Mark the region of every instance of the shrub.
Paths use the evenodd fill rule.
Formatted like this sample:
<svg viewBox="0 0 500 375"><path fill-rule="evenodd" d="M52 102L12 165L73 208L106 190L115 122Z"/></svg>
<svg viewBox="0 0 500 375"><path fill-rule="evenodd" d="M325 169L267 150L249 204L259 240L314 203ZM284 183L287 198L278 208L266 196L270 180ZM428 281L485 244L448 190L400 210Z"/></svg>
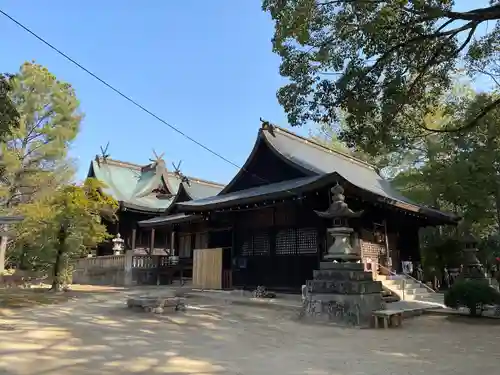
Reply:
<svg viewBox="0 0 500 375"><path fill-rule="evenodd" d="M486 280L460 280L455 283L445 294L444 302L447 307L457 309L460 307L466 307L470 310L470 315L474 316L481 315L486 305L500 304L500 293L489 285Z"/></svg>

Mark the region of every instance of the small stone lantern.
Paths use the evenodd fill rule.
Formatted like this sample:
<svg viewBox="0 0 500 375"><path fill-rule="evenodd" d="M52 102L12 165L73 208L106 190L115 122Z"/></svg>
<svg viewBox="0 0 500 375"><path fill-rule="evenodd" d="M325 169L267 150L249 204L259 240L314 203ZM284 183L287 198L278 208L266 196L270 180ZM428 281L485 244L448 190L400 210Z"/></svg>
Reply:
<svg viewBox="0 0 500 375"><path fill-rule="evenodd" d="M354 230L349 227L348 220L354 218L361 216L362 212L355 212L351 210L345 202L344 189L338 184L331 189L332 197L332 201L327 211L314 211L318 216L323 218L332 220L332 227L327 229L328 233L333 239L333 243L328 249L327 254L323 257L326 261L349 262L357 262L361 260L361 256L358 249L352 247L351 238Z"/></svg>
<svg viewBox="0 0 500 375"><path fill-rule="evenodd" d="M120 233L117 233L116 237L112 239L113 244L113 248L114 255L119 255L123 254L124 246L124 241L121 237Z"/></svg>

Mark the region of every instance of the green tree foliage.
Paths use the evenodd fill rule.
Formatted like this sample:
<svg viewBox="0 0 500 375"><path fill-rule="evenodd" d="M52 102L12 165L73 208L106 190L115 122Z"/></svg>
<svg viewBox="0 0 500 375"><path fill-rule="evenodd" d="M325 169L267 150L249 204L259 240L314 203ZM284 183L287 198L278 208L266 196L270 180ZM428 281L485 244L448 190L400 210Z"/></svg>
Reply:
<svg viewBox="0 0 500 375"><path fill-rule="evenodd" d="M26 219L18 225L17 247L18 257L23 258L24 262L32 268L52 268L53 282L53 288L56 289L67 281L66 275L70 272L71 260L88 254L88 250L109 237L105 224L101 220L102 216L109 220L116 220L115 213L118 205L115 200L101 193L103 185L95 179L87 179L83 185L68 185L60 187L51 195L31 203L18 206L18 212L25 215Z"/></svg>
<svg viewBox="0 0 500 375"><path fill-rule="evenodd" d="M487 305L492 305L500 303L500 293L493 288L489 286L486 280L461 280L454 284L451 289L446 292L444 301L446 306L457 309L460 307L468 307L471 316L481 315Z"/></svg>
<svg viewBox="0 0 500 375"><path fill-rule="evenodd" d="M4 139L3 138L11 129L16 127L19 116L17 111L9 95L11 88L10 81L9 83L10 77L6 75L0 75L0 140Z"/></svg>
<svg viewBox="0 0 500 375"><path fill-rule="evenodd" d="M68 148L78 133L82 116L79 110L79 104L72 86L59 80L45 68L35 63L24 63L18 73L9 80L10 90L8 95L19 116L15 127L11 124L8 133L0 143L0 213L10 213L19 204L32 202L42 198L46 194L52 194L57 187L69 181L73 175L73 169L68 157ZM3 269L7 243L4 236L0 245L0 273Z"/></svg>
<svg viewBox="0 0 500 375"><path fill-rule="evenodd" d="M356 149L353 147L348 147L348 145L340 139L338 135L339 131L342 127L345 122L341 120L338 127L333 127L325 125L322 125L313 131L310 132L310 138L320 144L344 154L351 156L370 163L375 163L376 158Z"/></svg>
<svg viewBox="0 0 500 375"><path fill-rule="evenodd" d="M480 258L486 264L492 264L499 251L497 238L500 233L500 128L497 123L500 116L500 108L495 108L482 118L475 127L467 131L450 133L432 133L414 142L409 149L397 153L395 158L404 161L398 164L399 169L392 183L414 201L458 214L464 218L457 228L426 229L422 234L422 251L428 267L442 268L446 265L450 266L455 246L451 246L449 242L459 239L463 233L471 231L480 238ZM475 114L477 110L497 100L496 94L472 94L466 90L462 90L460 95L456 95L451 101L447 95L444 99L445 105L454 110L447 113L439 107L424 118L427 126L440 127L452 122L458 126L468 122Z"/></svg>
<svg viewBox="0 0 500 375"><path fill-rule="evenodd" d="M423 118L441 104L442 95L450 89L457 70L466 68L471 75L487 72L493 79L498 72L498 57L500 42L500 1L491 0L490 5L478 9L472 1L467 11L457 11L454 0L263 0L263 9L269 12L275 23L273 49L281 58L280 74L291 81L278 91L278 99L287 114L291 126L302 125L310 121L329 125L337 123L340 111L347 113L347 126L341 130L339 135L347 144L372 153L391 145L393 151L412 144L415 137L430 132L446 132L472 128L500 103L500 98L476 107L467 121L459 124L451 122L439 128L428 127ZM478 31L487 21L489 26L485 34L478 37Z"/></svg>

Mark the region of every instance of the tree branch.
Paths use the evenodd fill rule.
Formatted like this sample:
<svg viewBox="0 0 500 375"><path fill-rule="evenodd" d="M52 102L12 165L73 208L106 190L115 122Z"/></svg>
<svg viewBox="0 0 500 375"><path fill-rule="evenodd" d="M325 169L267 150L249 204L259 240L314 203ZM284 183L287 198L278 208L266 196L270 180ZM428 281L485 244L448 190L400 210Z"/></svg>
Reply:
<svg viewBox="0 0 500 375"><path fill-rule="evenodd" d="M488 105L483 108L474 118L474 119L469 122L466 124L464 126L452 129L445 129L447 128L432 130L432 131L436 133L443 133L458 132L471 129L472 128L476 126L479 121L483 118L491 111L496 107L500 105L500 98L499 98L494 101Z"/></svg>

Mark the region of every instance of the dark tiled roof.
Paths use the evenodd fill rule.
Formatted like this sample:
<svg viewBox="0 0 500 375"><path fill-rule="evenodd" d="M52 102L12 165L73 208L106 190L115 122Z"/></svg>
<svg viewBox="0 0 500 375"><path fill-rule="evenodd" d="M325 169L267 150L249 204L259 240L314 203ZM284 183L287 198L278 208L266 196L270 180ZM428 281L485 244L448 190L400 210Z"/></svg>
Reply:
<svg viewBox="0 0 500 375"><path fill-rule="evenodd" d="M230 192L232 184L246 172L240 171L221 193L215 197L194 200L189 202L176 203L181 211L196 211L196 209L209 209L233 205L243 201L258 200L271 195L279 195L288 190L310 188L312 183L327 181L321 179L326 176L338 175L349 183L378 197L379 200L399 207L404 210L415 212L436 217L447 222L455 222L459 220L458 216L416 204L405 197L391 186L390 182L381 177L374 166L351 156L329 148L284 129L272 126L263 128L259 132L258 142L265 142L278 155L286 162L301 170L307 176L311 176L309 181L308 178L286 181L235 192ZM255 155L251 154L245 165L249 164L250 159ZM255 145L254 150L258 149Z"/></svg>
<svg viewBox="0 0 500 375"><path fill-rule="evenodd" d="M286 159L292 162L310 173L317 174L324 174L336 172L352 184L364 190L366 190L383 197L393 199L398 201L410 203L410 201L392 187L390 183L382 177L372 165L353 157L326 147L281 128L275 127L272 132L266 130L262 130L262 134L267 142L280 154Z"/></svg>
<svg viewBox="0 0 500 375"><path fill-rule="evenodd" d="M203 218L198 215L191 215L183 213L174 214L165 216L160 216L150 219L137 222L140 227L155 227L159 226L192 221L197 220Z"/></svg>
<svg viewBox="0 0 500 375"><path fill-rule="evenodd" d="M232 206L241 202L248 204L254 201L259 201L264 197L271 199L280 197L284 195L291 195L295 196L305 189L322 185L329 182L330 175L318 175L307 177L284 181L277 183L265 185L206 198L184 202L176 203L179 208L186 211L195 211L198 209L222 208Z"/></svg>

